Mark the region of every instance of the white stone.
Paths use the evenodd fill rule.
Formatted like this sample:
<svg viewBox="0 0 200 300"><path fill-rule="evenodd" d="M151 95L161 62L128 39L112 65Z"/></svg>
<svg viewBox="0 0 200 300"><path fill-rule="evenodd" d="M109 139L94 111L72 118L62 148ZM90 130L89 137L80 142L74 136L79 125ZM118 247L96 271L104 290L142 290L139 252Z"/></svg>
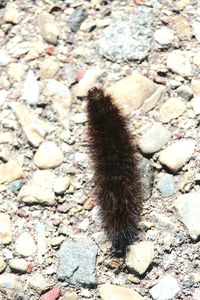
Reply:
<svg viewBox="0 0 200 300"><path fill-rule="evenodd" d="M15 259L11 259L9 262L9 266L11 269L12 270L15 272L24 273L26 273L28 267L28 263L25 259L21 258L13 258Z"/></svg>
<svg viewBox="0 0 200 300"><path fill-rule="evenodd" d="M140 148L143 153L154 153L158 151L166 144L170 137L170 133L165 127L158 123L155 123L144 133L138 143L139 148Z"/></svg>
<svg viewBox="0 0 200 300"><path fill-rule="evenodd" d="M166 123L173 119L177 118L182 115L185 111L186 110L186 106L185 103L178 98L171 98L164 103L162 105L159 112L160 114L160 118L163 123Z"/></svg>
<svg viewBox="0 0 200 300"><path fill-rule="evenodd" d="M184 223L187 228L192 239L197 240L200 235L200 193L196 192L191 192L189 193L184 195L180 195L175 201L175 207L178 213L179 219Z"/></svg>
<svg viewBox="0 0 200 300"><path fill-rule="evenodd" d="M172 30L165 26L164 26L159 29L155 31L154 36L155 41L157 42L161 45L169 45L173 42L174 38L174 34Z"/></svg>
<svg viewBox="0 0 200 300"><path fill-rule="evenodd" d="M60 177L56 178L55 183L54 181L54 186L53 188L55 193L58 194L63 194L68 188L70 184L70 178L66 176L64 177Z"/></svg>
<svg viewBox="0 0 200 300"><path fill-rule="evenodd" d="M196 144L194 140L188 139L184 139L173 143L163 150L160 153L159 159L160 163L169 168L171 171L176 172L180 170L189 160L193 154L195 147Z"/></svg>
<svg viewBox="0 0 200 300"><path fill-rule="evenodd" d="M192 74L192 67L190 62L188 53L183 51L177 50L173 50L172 52L168 54L167 60L167 64L168 68L172 70L174 72L182 76L191 76Z"/></svg>
<svg viewBox="0 0 200 300"><path fill-rule="evenodd" d="M150 241L145 241L132 245L130 245L127 250L126 263L127 267L132 270L133 270L139 274L141 275L145 273L150 264L152 263L154 255L154 244Z"/></svg>
<svg viewBox="0 0 200 300"><path fill-rule="evenodd" d="M27 74L26 78L24 82L23 89L23 93L22 98L27 101L28 104L36 105L38 103L39 93L39 82L38 82L34 73L32 70L29 70Z"/></svg>
<svg viewBox="0 0 200 300"><path fill-rule="evenodd" d="M35 242L33 238L29 233L25 232L23 232L18 238L16 241L15 248L18 253L23 256L27 257L33 255L36 251L36 246Z"/></svg>
<svg viewBox="0 0 200 300"><path fill-rule="evenodd" d="M29 285L39 293L40 293L48 289L49 285L47 281L43 275L39 273L35 273L37 274L32 275L30 279L29 280Z"/></svg>
<svg viewBox="0 0 200 300"><path fill-rule="evenodd" d="M41 169L54 168L58 166L63 162L64 158L63 153L53 141L44 141L39 147L34 157L34 161L35 165Z"/></svg>
<svg viewBox="0 0 200 300"><path fill-rule="evenodd" d="M87 94L90 88L94 87L96 83L98 78L104 73L104 70L101 69L97 67L96 68L92 68L86 71L86 72L83 77L79 82L77 85L76 92L76 96L78 97L82 97L87 96Z"/></svg>
<svg viewBox="0 0 200 300"><path fill-rule="evenodd" d="M23 202L26 203L32 204L36 203L42 205L54 205L55 203L55 195L53 191L53 185L55 181L55 176L51 171L45 170L39 170L34 173L34 174L31 180L26 184L22 187L18 195L18 199Z"/></svg>
<svg viewBox="0 0 200 300"><path fill-rule="evenodd" d="M2 49L0 49L0 66L6 66L10 63L11 59L7 51Z"/></svg>
<svg viewBox="0 0 200 300"><path fill-rule="evenodd" d="M191 101L191 105L193 109L195 114L198 115L200 114L200 96L198 96L194 97Z"/></svg>
<svg viewBox="0 0 200 300"><path fill-rule="evenodd" d="M174 299L179 292L180 290L180 288L178 284L176 279L172 276L168 274L159 281L154 287L150 289L150 293L154 300L169 300Z"/></svg>

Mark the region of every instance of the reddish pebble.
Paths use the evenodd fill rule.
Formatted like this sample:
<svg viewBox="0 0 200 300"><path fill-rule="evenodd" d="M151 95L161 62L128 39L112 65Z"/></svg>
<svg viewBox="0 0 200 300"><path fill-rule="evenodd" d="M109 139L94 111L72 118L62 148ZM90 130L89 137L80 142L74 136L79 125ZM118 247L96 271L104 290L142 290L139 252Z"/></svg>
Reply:
<svg viewBox="0 0 200 300"><path fill-rule="evenodd" d="M54 288L52 289L46 293L41 296L41 300L54 300L58 299L61 294L59 289L58 288Z"/></svg>
<svg viewBox="0 0 200 300"><path fill-rule="evenodd" d="M51 46L50 45L47 49L47 54L52 55L56 54L55 53L55 51L53 47Z"/></svg>
<svg viewBox="0 0 200 300"><path fill-rule="evenodd" d="M27 212L25 210L21 209L20 208L17 212L17 215L20 217L25 217L23 218L27 217Z"/></svg>
<svg viewBox="0 0 200 300"><path fill-rule="evenodd" d="M61 220L59 219L53 219L52 222L54 226L58 226L61 222Z"/></svg>
<svg viewBox="0 0 200 300"><path fill-rule="evenodd" d="M31 263L28 265L27 272L28 274L32 273L34 265Z"/></svg>
<svg viewBox="0 0 200 300"><path fill-rule="evenodd" d="M137 5L141 5L142 4L142 0L134 0L134 3Z"/></svg>
<svg viewBox="0 0 200 300"><path fill-rule="evenodd" d="M96 200L93 198L89 198L85 201L84 205L84 209L89 210L91 210L95 205L96 207Z"/></svg>
<svg viewBox="0 0 200 300"><path fill-rule="evenodd" d="M86 72L84 69L78 69L77 72L76 77L79 82L84 76Z"/></svg>
<svg viewBox="0 0 200 300"><path fill-rule="evenodd" d="M68 204L68 202L67 204L66 202L62 204L57 207L58 212L60 212L65 213L69 211L70 207Z"/></svg>
<svg viewBox="0 0 200 300"><path fill-rule="evenodd" d="M155 78L154 76L154 81L157 83L161 84L166 85L167 81L166 78L158 76L156 76Z"/></svg>

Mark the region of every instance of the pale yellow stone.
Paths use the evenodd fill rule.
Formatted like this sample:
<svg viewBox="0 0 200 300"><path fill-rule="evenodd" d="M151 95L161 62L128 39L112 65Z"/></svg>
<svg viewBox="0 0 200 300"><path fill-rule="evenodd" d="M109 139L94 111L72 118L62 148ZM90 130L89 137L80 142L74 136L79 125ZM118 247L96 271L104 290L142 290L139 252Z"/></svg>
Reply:
<svg viewBox="0 0 200 300"><path fill-rule="evenodd" d="M5 182L11 182L15 180L23 177L24 175L23 170L19 163L15 160L11 160L4 164L0 164L0 184L1 184Z"/></svg>
<svg viewBox="0 0 200 300"><path fill-rule="evenodd" d="M115 285L107 283L107 284L102 285L99 289L100 296L102 300L142 300L143 298L140 294L132 289Z"/></svg>

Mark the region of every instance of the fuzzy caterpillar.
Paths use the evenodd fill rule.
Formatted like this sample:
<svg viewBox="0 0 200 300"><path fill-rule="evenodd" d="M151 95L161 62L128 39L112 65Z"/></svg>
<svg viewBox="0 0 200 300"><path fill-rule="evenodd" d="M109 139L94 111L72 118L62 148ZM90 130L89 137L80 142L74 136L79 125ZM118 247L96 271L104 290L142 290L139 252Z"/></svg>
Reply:
<svg viewBox="0 0 200 300"><path fill-rule="evenodd" d="M138 166L137 149L133 138L128 128L128 123L126 118L121 111L113 101L111 96L105 94L101 89L93 88L88 92L87 101L88 123L89 147L94 169L94 181L97 200L100 207L102 220L112 244L115 254L119 256L124 255L126 246L133 241L142 209L142 195L141 176Z"/></svg>

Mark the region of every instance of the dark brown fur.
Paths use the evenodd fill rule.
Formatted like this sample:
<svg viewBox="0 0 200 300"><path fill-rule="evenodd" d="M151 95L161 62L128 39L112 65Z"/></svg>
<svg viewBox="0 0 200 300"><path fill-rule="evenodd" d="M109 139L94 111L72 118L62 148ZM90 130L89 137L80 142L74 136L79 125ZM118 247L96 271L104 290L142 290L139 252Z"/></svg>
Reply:
<svg viewBox="0 0 200 300"><path fill-rule="evenodd" d="M101 208L101 212L103 223L112 242L116 254L123 255L127 245L133 241L134 236L140 216L142 208L142 201L141 197L142 193L140 175L136 153L136 147L133 139L128 127L127 121L118 107L113 102L111 97L104 94L101 89L94 88L89 91L87 99L89 103L87 107L88 111L89 133L91 158L94 166L94 177L97 200Z"/></svg>

